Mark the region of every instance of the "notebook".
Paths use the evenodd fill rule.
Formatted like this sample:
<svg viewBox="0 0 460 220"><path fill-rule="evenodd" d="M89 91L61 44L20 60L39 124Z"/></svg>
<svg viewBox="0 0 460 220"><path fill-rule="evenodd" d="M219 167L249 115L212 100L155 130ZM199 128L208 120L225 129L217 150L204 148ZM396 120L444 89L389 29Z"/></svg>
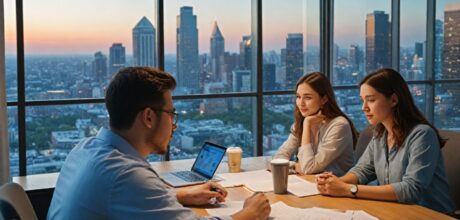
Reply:
<svg viewBox="0 0 460 220"><path fill-rule="evenodd" d="M213 178L214 174L218 167L226 151L225 147L209 142L205 142L197 156L191 170L183 171L179 171L159 173L158 174L161 179L169 185L175 187L191 185L203 183L208 181Z"/></svg>

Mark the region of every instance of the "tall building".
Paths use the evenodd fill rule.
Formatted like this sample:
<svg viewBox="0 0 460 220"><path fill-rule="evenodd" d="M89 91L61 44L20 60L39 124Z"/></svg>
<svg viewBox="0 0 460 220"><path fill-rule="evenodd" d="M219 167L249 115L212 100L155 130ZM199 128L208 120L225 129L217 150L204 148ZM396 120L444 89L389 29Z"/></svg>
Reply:
<svg viewBox="0 0 460 220"><path fill-rule="evenodd" d="M390 44L389 15L382 11L375 11L372 13L367 14L366 25L366 72L369 73L381 68L390 66Z"/></svg>
<svg viewBox="0 0 460 220"><path fill-rule="evenodd" d="M422 42L415 42L415 56L416 54L418 58L423 58L424 56L424 43Z"/></svg>
<svg viewBox="0 0 460 220"><path fill-rule="evenodd" d="M443 70L442 78L460 78L460 2L455 4L447 4L445 8L444 15L444 35Z"/></svg>
<svg viewBox="0 0 460 220"><path fill-rule="evenodd" d="M151 22L150 22L148 18L144 17L136 24L133 30L133 52L134 66L149 66L153 67L157 66L156 63L155 37L155 29Z"/></svg>
<svg viewBox="0 0 460 220"><path fill-rule="evenodd" d="M348 61L351 68L351 74L352 80L358 81L358 79L362 79L364 75L363 64L363 53L361 49L360 49L358 45L350 45L349 49L348 50Z"/></svg>
<svg viewBox="0 0 460 220"><path fill-rule="evenodd" d="M176 40L177 48L177 78L178 86L189 90L190 91L195 91L200 88L200 79L199 63L198 54L198 40L197 17L193 13L193 8L188 6L180 7L180 15L177 16L177 27L176 32L177 36Z"/></svg>
<svg viewBox="0 0 460 220"><path fill-rule="evenodd" d="M247 70L236 70L231 73L233 73L232 80L233 80L232 84L233 88L233 92L246 92L251 91L251 71Z"/></svg>
<svg viewBox="0 0 460 220"><path fill-rule="evenodd" d="M108 78L107 71L107 60L106 56L99 51L94 54L93 69L93 73L96 79L99 83L101 85L107 82Z"/></svg>
<svg viewBox="0 0 460 220"><path fill-rule="evenodd" d="M249 70L253 69L252 68L252 47L251 36L243 36L242 38L242 42L240 42L240 69Z"/></svg>
<svg viewBox="0 0 460 220"><path fill-rule="evenodd" d="M303 74L303 35L300 33L290 33L286 39L286 89L293 89L296 84L298 80Z"/></svg>
<svg viewBox="0 0 460 220"><path fill-rule="evenodd" d="M435 73L437 77L440 77L442 74L442 65L443 59L442 61L443 49L443 37L444 39L443 32L443 21L439 20L436 20L435 27Z"/></svg>
<svg viewBox="0 0 460 220"><path fill-rule="evenodd" d="M224 57L225 47L225 43L224 38L217 24L217 22L214 22L214 25L212 34L210 40L210 55L211 69L213 81L218 82L222 81L224 77L223 78Z"/></svg>
<svg viewBox="0 0 460 220"><path fill-rule="evenodd" d="M120 43L113 43L109 50L109 74L112 75L118 72L120 69L125 67L126 65L125 47Z"/></svg>
<svg viewBox="0 0 460 220"><path fill-rule="evenodd" d="M276 88L276 65L274 64L263 64L263 86L264 90L275 90Z"/></svg>

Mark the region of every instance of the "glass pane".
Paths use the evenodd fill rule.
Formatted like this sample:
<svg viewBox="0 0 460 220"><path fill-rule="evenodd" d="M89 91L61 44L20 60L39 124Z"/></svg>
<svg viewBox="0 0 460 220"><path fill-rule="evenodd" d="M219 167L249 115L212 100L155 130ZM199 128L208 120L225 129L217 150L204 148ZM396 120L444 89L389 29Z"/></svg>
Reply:
<svg viewBox="0 0 460 220"><path fill-rule="evenodd" d="M13 176L18 176L19 174L19 163L18 142L18 122L17 107L9 107L7 108L8 114L8 137L10 148L10 174L13 178Z"/></svg>
<svg viewBox="0 0 460 220"><path fill-rule="evenodd" d="M111 76L122 67L129 66L155 66L155 36L154 1L142 0L132 2L128 1L120 1L112 2L108 5L106 1L98 0L94 1L48 0L40 1L26 0L24 4L24 28L26 95L27 100L38 100L78 98L101 98Z"/></svg>
<svg viewBox="0 0 460 220"><path fill-rule="evenodd" d="M359 94L359 89L335 89L335 93L338 105L341 109L352 121L358 132L362 131L365 127L369 125L369 124L362 110L362 105Z"/></svg>
<svg viewBox="0 0 460 220"><path fill-rule="evenodd" d="M436 7L437 8L436 15L436 25L435 66L436 79L456 79L460 78L460 0L438 0ZM453 95L460 95L457 93Z"/></svg>
<svg viewBox="0 0 460 220"><path fill-rule="evenodd" d="M95 136L101 127L108 127L108 114L104 104L100 104L69 105L49 106L35 106L26 108L26 140L27 174L31 174L55 172L59 171L68 154L78 142L87 137ZM150 158L153 160L158 160L162 159L159 156Z"/></svg>
<svg viewBox="0 0 460 220"><path fill-rule="evenodd" d="M422 84L411 84L413 85L409 85L409 88L415 103L418 108L425 116L426 118L427 114L427 100L431 100L430 97L427 97L427 94L429 94L429 92L428 90L432 88L428 85Z"/></svg>
<svg viewBox="0 0 460 220"><path fill-rule="evenodd" d="M426 0L405 0L400 2L401 6L400 11L401 11L400 20L400 73L407 81L416 80L424 80L427 78L425 69L426 47L426 16L427 18Z"/></svg>
<svg viewBox="0 0 460 220"><path fill-rule="evenodd" d="M334 85L340 85L355 84L367 74L383 67L390 67L391 56L390 43L391 1L373 0L359 1L359 4L350 4L350 0L335 0L334 5L334 51L332 63L333 67L332 81Z"/></svg>
<svg viewBox="0 0 460 220"><path fill-rule="evenodd" d="M447 83L445 84L437 84L435 87L434 110L434 125L439 129L451 130L460 131L460 97L453 94L458 94L460 86L460 83Z"/></svg>
<svg viewBox="0 0 460 220"><path fill-rule="evenodd" d="M263 155L269 155L271 156L275 154L284 141L286 141L290 133L291 126L294 122L293 112L295 100L295 95L279 95L277 96L268 96L264 97L263 128Z"/></svg>
<svg viewBox="0 0 460 220"><path fill-rule="evenodd" d="M254 156L255 154L256 146L254 134L253 117L253 112L255 108L254 98L218 98L214 99L184 100L175 101L174 105L179 115L178 127L170 144L170 156L171 160L180 159L194 158L205 141L209 141L226 147L235 146L239 146L243 148L243 157Z"/></svg>
<svg viewBox="0 0 460 220"><path fill-rule="evenodd" d="M165 69L174 75L177 80L178 86L174 93L176 95L190 94L234 92L245 92L254 90L254 75L252 69L255 46L252 42L251 29L251 1L245 0L236 0L232 1L222 0L214 0L192 1L165 1Z"/></svg>
<svg viewBox="0 0 460 220"><path fill-rule="evenodd" d="M7 101L17 101L17 62L16 31L16 24L15 1L11 0L4 1L5 36L5 54L6 76L6 91Z"/></svg>
<svg viewBox="0 0 460 220"><path fill-rule="evenodd" d="M263 1L263 42L264 47L263 52L263 86L264 90L293 90L298 79L305 73L319 71L319 1L296 0L282 1L270 0L272 1Z"/></svg>

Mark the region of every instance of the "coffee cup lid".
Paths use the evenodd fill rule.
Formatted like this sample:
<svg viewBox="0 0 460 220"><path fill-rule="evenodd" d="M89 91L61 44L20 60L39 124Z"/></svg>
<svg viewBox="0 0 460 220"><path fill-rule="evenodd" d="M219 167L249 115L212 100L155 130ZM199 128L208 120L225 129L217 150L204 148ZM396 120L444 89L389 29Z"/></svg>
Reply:
<svg viewBox="0 0 460 220"><path fill-rule="evenodd" d="M288 164L289 162L289 160L285 159L278 158L276 159L271 160L271 163L274 164Z"/></svg>
<svg viewBox="0 0 460 220"><path fill-rule="evenodd" d="M229 147L228 146L227 151L237 151L242 152L242 149L239 147Z"/></svg>

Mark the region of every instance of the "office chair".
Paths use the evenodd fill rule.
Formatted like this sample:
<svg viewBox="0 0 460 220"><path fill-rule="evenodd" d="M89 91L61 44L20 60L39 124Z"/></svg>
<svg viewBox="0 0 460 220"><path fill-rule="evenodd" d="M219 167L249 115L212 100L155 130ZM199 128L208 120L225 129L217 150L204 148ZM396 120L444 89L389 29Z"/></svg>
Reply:
<svg viewBox="0 0 460 220"><path fill-rule="evenodd" d="M456 210L457 217L460 217L460 187L459 189L460 181L460 152L459 154L460 148L460 132L450 131L440 131L441 137L447 139L447 141L442 150L446 174L448 179L450 194L453 201L456 206L457 212Z"/></svg>
<svg viewBox="0 0 460 220"><path fill-rule="evenodd" d="M24 190L19 184L13 183L7 183L0 187L0 195L1 207L0 213L3 218L8 220L12 219L33 220L37 220L37 217L27 195ZM15 218L15 214L17 217L19 218Z"/></svg>
<svg viewBox="0 0 460 220"><path fill-rule="evenodd" d="M356 162L357 162L366 149L373 136L373 132L374 126L370 125L368 125L363 131L359 133L358 139L355 148L355 158Z"/></svg>

